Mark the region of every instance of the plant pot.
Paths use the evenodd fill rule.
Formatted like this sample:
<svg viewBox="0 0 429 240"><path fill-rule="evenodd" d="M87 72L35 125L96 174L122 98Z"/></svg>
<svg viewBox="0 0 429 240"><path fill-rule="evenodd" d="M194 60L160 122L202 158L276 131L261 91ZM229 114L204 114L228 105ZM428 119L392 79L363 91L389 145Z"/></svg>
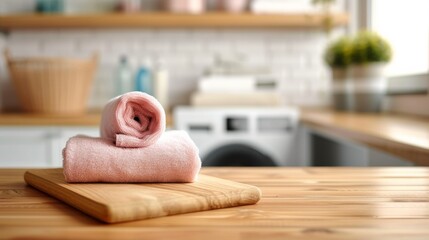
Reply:
<svg viewBox="0 0 429 240"><path fill-rule="evenodd" d="M332 71L332 104L335 109L338 110L346 111L351 110L352 104L352 96L350 90L349 70L345 68L333 68Z"/></svg>
<svg viewBox="0 0 429 240"><path fill-rule="evenodd" d="M352 110L359 112L380 112L382 109L382 104L386 91L387 82L384 74L385 64L383 63L370 63L372 64L360 65L356 65L351 67L351 77L353 100L353 105Z"/></svg>

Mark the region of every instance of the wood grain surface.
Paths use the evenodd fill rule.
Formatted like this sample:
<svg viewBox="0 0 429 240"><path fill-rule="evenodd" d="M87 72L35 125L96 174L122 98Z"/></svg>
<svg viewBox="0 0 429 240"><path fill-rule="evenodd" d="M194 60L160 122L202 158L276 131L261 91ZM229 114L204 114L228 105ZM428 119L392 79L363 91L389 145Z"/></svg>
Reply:
<svg viewBox="0 0 429 240"><path fill-rule="evenodd" d="M153 13L131 14L101 14L79 15L61 15L49 14L0 16L0 29L35 28L103 28L138 27L161 28L246 28L273 28L296 27L321 27L325 17L323 14L315 13L299 13L277 14L257 14L245 13L231 14L219 12L213 12L201 14L173 14L166 12L151 12ZM344 13L332 13L332 22L333 26L342 26L348 24L348 15Z"/></svg>
<svg viewBox="0 0 429 240"><path fill-rule="evenodd" d="M104 222L111 223L139 220L200 211L254 204L259 201L261 193L259 189L253 186L213 177L200 174L198 181L193 183L133 184L110 184L112 183L72 184L66 183L64 177L62 169L40 169L36 170L30 170L25 173L24 178L28 184L54 197L61 200L82 211Z"/></svg>
<svg viewBox="0 0 429 240"><path fill-rule="evenodd" d="M207 175L244 183L254 185L261 189L262 197L258 204L178 215L116 224L105 224L25 184L23 177L25 170L0 170L0 238L5 239L192 239L243 239L247 240L258 239L380 239L429 239L429 168L415 167L413 168L204 168L201 172Z"/></svg>
<svg viewBox="0 0 429 240"><path fill-rule="evenodd" d="M404 115L386 114L376 114L362 113L342 112L327 110L304 109L301 114L301 121L310 128L327 136L334 136L359 142L369 146L395 155L412 162L419 166L429 166L429 118Z"/></svg>

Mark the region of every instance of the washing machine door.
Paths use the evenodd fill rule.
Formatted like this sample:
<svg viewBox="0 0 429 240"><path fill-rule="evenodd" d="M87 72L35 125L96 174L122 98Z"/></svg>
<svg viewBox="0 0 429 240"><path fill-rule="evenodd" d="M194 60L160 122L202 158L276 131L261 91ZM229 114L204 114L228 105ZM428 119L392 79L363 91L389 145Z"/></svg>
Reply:
<svg viewBox="0 0 429 240"><path fill-rule="evenodd" d="M229 144L220 147L212 151L203 158L202 166L206 166L276 166L275 162L268 156L253 148L249 146L241 144Z"/></svg>

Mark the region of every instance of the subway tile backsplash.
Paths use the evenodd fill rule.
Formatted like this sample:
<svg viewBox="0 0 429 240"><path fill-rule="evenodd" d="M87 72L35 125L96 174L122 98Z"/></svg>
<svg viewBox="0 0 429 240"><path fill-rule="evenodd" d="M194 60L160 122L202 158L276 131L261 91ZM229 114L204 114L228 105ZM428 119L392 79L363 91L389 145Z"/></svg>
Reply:
<svg viewBox="0 0 429 240"><path fill-rule="evenodd" d="M169 91L170 106L188 104L191 93L196 90L198 78L214 63L217 56L241 56L248 65L255 66L267 65L280 80L281 91L285 104L312 105L327 105L329 100L329 72L322 60L322 54L328 40L327 35L319 29L290 28L278 29L167 29L127 28L124 29L83 29L15 30L5 33L0 33L0 50L8 48L15 57L39 56L88 57L95 53L99 54L99 67L89 104L89 108L101 108L115 93L115 70L121 56L126 54L132 66L137 67L139 60L146 57L157 57L163 59L170 72ZM71 14L110 11L118 0L65 0L65 14ZM0 57L0 95L3 109L19 108L7 71L3 57ZM35 8L35 0L0 0L0 14L32 13ZM142 0L142 11L149 11L159 7L160 0ZM208 0L208 5L211 10L215 9L215 0ZM344 2L340 0L336 2L340 9L344 8Z"/></svg>
<svg viewBox="0 0 429 240"><path fill-rule="evenodd" d="M146 57L159 57L163 59L170 72L170 106L189 103L189 94L195 90L197 81L207 67L213 64L215 57L219 55L241 55L249 65L268 65L276 75L280 77L284 101L288 104L311 105L327 105L329 82L328 70L322 60L322 54L328 40L326 34L317 29L259 29L243 30L221 29L104 29L93 30L83 29L63 30L55 29L53 30L16 30L0 36L0 48L9 48L13 56L21 57L30 56L61 56L88 57L94 53L98 53L100 57L99 69L89 104L91 108L99 108L110 98L114 95L115 69L121 55L127 55L132 65L136 67L139 59ZM1 77L5 86L3 91L10 89L8 77L5 71L4 60L0 61ZM4 104L6 108L16 106L15 100L8 95Z"/></svg>

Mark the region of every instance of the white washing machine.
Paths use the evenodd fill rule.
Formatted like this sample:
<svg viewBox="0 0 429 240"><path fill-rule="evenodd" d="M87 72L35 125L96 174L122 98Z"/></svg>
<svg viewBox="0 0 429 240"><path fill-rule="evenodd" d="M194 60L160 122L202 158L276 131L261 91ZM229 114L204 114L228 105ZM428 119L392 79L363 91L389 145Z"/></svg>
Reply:
<svg viewBox="0 0 429 240"><path fill-rule="evenodd" d="M198 147L203 162L203 166L292 166L299 165L298 160L293 158L291 154L298 125L299 113L298 109L290 107L274 108L215 108L177 107L174 111L174 116L175 128L187 131Z"/></svg>

